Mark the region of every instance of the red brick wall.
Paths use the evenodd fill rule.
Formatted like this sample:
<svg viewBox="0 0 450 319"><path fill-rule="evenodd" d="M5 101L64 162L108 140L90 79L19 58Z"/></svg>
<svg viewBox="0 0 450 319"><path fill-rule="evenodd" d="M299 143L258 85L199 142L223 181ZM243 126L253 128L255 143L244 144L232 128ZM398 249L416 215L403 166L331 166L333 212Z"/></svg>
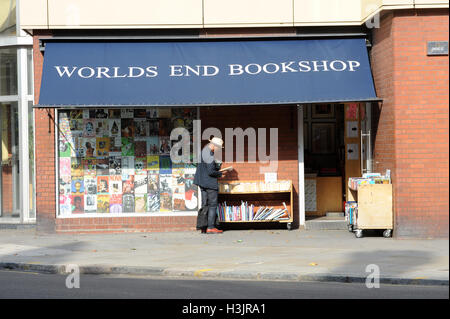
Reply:
<svg viewBox="0 0 450 319"><path fill-rule="evenodd" d="M375 146L375 168L383 173L385 168L392 168L394 188L395 235L399 237L448 237L449 207L449 134L448 56L427 56L426 51L427 41L448 41L448 10L401 10L391 13L382 20L381 28L374 30L372 58L374 77L378 95L384 99L381 109L380 123L378 129Z"/></svg>
<svg viewBox="0 0 450 319"><path fill-rule="evenodd" d="M35 109L35 154L36 176L36 213L37 231L53 232L56 215L56 195L55 172L55 138L54 125L51 121L48 112L54 119L54 111L47 109ZM39 34L46 38L49 33L45 31L41 32L37 32L38 36L34 36L33 45L34 79L34 83L35 101L38 101L40 89L43 63L43 55L39 49Z"/></svg>

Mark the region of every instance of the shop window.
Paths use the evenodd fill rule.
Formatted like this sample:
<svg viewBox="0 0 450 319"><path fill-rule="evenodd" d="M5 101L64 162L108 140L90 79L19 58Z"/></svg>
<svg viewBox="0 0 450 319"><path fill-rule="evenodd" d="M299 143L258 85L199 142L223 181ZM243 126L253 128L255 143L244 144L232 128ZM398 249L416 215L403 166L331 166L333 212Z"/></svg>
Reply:
<svg viewBox="0 0 450 319"><path fill-rule="evenodd" d="M196 167L191 163L173 163L170 156L171 148L176 142L170 140L170 134L173 128L183 127L189 132L192 155L192 142L193 120L196 115L196 110L191 108L168 108L162 109L149 108L145 109L122 109L66 110L60 111L58 120L59 132L59 216L75 214L91 214L95 213L114 214L142 213L147 214L165 212L196 211L198 204L197 186L192 185Z"/></svg>

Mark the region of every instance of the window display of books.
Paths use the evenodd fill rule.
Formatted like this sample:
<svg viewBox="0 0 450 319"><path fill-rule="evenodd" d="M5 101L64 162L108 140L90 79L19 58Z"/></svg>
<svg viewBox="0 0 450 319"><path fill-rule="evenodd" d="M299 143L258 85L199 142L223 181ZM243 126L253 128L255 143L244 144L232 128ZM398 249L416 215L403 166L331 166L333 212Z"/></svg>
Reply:
<svg viewBox="0 0 450 319"><path fill-rule="evenodd" d="M350 177L348 183L348 187L353 190L356 191L358 190L359 186L363 185L372 184L389 184L391 183L389 170L388 169L386 173L383 177L380 173L369 173L363 174L363 177Z"/></svg>
<svg viewBox="0 0 450 319"><path fill-rule="evenodd" d="M58 139L59 150L58 155L59 173L59 207L58 216L68 216L72 214L95 213L115 214L196 211L198 206L198 189L193 183L195 167L192 163L172 163L170 156L171 143L170 134L173 127L184 127L193 135L193 120L196 116L196 108L144 108L142 109L102 109L58 110Z"/></svg>
<svg viewBox="0 0 450 319"><path fill-rule="evenodd" d="M275 192L289 192L291 189L291 181L286 180L282 181L272 182L267 183L263 181L247 182L229 182L219 183L219 193L252 193Z"/></svg>
<svg viewBox="0 0 450 319"><path fill-rule="evenodd" d="M257 209L253 204L248 205L248 202L241 202L241 206L230 206L225 202L218 205L217 209L217 213L219 221L223 222L242 221L266 221L289 220L290 217L288 209L285 203L283 202L284 208L275 209L274 207L262 206Z"/></svg>

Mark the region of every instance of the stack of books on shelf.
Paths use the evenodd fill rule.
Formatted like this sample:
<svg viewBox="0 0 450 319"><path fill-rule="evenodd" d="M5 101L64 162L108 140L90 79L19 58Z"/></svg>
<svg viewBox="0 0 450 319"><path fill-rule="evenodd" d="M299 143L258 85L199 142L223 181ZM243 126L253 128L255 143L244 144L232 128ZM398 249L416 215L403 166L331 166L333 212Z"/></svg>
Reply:
<svg viewBox="0 0 450 319"><path fill-rule="evenodd" d="M386 173L383 177L380 173L369 173L363 174L363 177L353 177L349 178L348 185L349 188L353 190L358 190L359 186L363 185L372 184L389 184L391 183L390 176L390 172L388 169Z"/></svg>
<svg viewBox="0 0 450 319"><path fill-rule="evenodd" d="M223 222L236 221L246 221L267 220L271 220L275 221L282 220L286 220L290 219L288 209L285 203L283 201L284 208L276 209L273 207L261 206L257 211L255 206L246 202L242 202L240 206L230 206L225 202L218 205L217 209L217 213L219 221Z"/></svg>
<svg viewBox="0 0 450 319"><path fill-rule="evenodd" d="M267 183L263 181L251 182L219 183L219 193L247 193L270 192L286 192L290 191L291 182L287 180L282 181L272 182Z"/></svg>

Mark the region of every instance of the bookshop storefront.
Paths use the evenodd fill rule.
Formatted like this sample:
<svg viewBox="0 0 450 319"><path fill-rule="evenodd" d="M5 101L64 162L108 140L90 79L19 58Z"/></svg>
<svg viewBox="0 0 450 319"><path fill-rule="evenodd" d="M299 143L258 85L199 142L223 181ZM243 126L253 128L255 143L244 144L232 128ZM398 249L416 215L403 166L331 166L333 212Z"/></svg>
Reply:
<svg viewBox="0 0 450 319"><path fill-rule="evenodd" d="M293 199L290 213L296 224L304 225L309 198L304 194L312 178L308 164L318 162L313 157L336 150L336 131L331 128L344 121L344 114L361 113L376 97L364 38L289 40L249 40L122 42L93 41L71 42L50 38L45 40L41 83L36 110L36 126L54 152L37 150L37 171L48 174L53 181L37 176L38 191L56 195L38 196L37 219L51 220L55 230L61 232L195 230L195 220L200 200L197 188L192 184L197 156L202 147L212 135L220 135L225 141L225 154L228 146L237 151L226 129L254 129L257 133L258 144L267 144L270 149L272 129L276 129L277 150L275 167L264 163L258 153L255 159L250 154L251 147L246 146L243 160L236 154L223 160L235 170L225 178L231 181L264 180L265 176L262 166L271 167L278 179L292 181Z"/></svg>

